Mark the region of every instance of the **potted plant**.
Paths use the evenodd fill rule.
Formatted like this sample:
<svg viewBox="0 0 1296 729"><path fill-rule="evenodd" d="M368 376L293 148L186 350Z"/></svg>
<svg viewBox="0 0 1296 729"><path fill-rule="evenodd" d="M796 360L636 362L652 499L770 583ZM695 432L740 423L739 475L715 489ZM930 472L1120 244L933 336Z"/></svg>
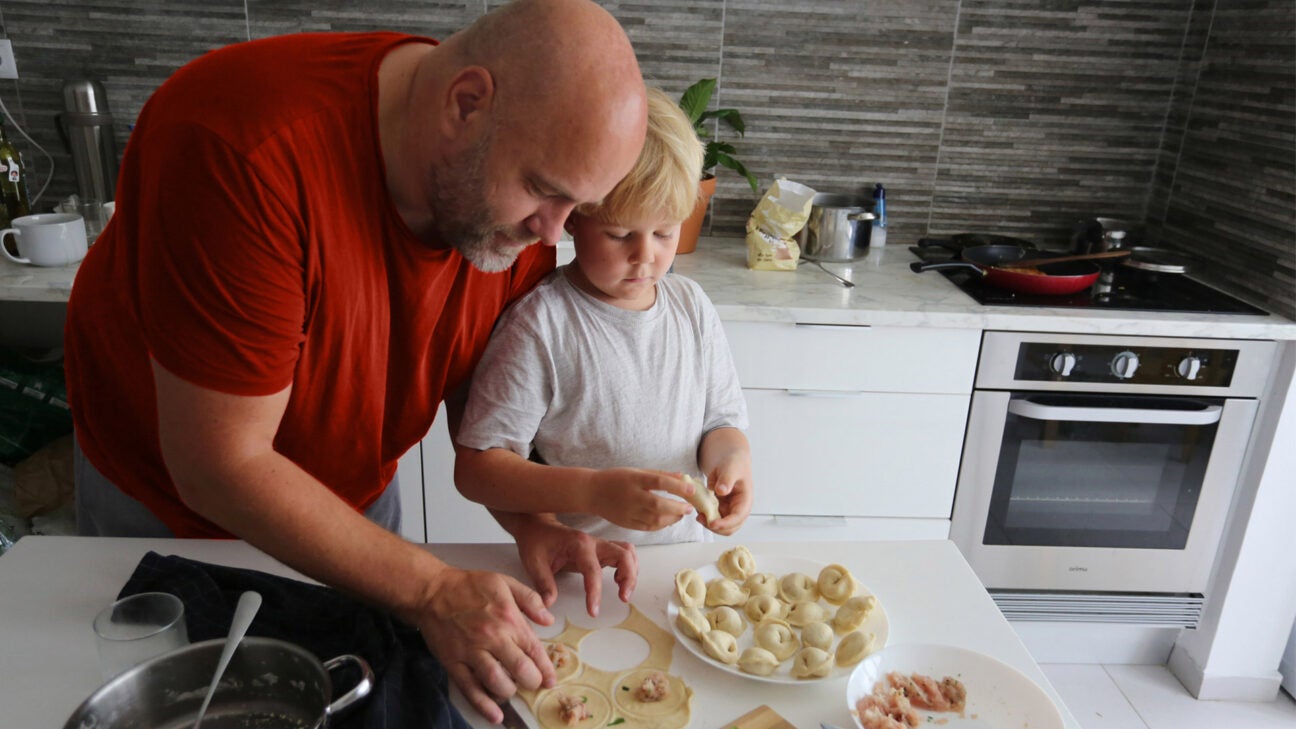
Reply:
<svg viewBox="0 0 1296 729"><path fill-rule="evenodd" d="M707 108L714 93L717 83L715 78L706 78L698 81L684 91L679 102L681 108L692 123L699 138L704 144L704 158L700 199L692 215L683 223L677 253L691 253L695 248L705 214L716 187L715 169L717 165L731 169L746 178L754 193L758 191L758 180L734 155L736 150L732 144L718 138L717 125L707 123L714 119L721 121L740 136L745 135L745 124L738 110L729 108L711 110Z"/></svg>

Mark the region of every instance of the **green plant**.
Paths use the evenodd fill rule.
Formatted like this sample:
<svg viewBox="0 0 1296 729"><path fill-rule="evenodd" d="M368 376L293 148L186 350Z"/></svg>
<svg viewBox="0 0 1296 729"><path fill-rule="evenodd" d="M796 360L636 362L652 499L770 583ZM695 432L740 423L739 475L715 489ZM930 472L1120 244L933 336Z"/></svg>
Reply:
<svg viewBox="0 0 1296 729"><path fill-rule="evenodd" d="M704 154L703 175L714 174L712 170L718 165L728 168L745 177L754 192L758 192L758 179L739 161L732 155L737 151L732 144L718 139L715 127L708 128L707 122L714 119L724 122L740 136L745 136L745 124L738 110L729 108L711 110L707 109L717 84L715 78L706 78L696 82L683 92L679 104L692 123L700 139L704 141Z"/></svg>

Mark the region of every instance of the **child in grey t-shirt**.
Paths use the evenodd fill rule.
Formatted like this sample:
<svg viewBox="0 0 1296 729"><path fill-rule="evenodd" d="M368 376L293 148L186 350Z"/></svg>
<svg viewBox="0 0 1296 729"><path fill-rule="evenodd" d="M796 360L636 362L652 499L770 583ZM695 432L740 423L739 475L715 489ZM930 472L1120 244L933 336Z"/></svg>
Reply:
<svg viewBox="0 0 1296 729"><path fill-rule="evenodd" d="M599 205L580 206L566 224L575 241L576 261L558 269L502 316L475 373L456 441L455 483L463 495L499 512L554 513L561 522L605 539L642 544L710 540L710 532L732 535L749 515L752 501L752 479L745 404L719 318L711 302L695 282L668 272L673 262L681 223L694 209L703 150L692 127L676 103L659 90L649 89L648 135L636 166ZM679 474L703 476L719 498L719 518L708 524L704 516L684 518L693 509L684 501L694 490Z"/></svg>

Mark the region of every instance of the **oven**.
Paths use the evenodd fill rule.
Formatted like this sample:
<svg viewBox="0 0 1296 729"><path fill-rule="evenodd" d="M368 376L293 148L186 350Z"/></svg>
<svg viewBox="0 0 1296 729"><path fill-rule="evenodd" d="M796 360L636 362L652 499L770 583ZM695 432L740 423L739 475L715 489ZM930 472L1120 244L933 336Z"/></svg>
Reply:
<svg viewBox="0 0 1296 729"><path fill-rule="evenodd" d="M1273 341L1221 340L987 332L984 336L952 518L951 535L1008 618L1016 620L1060 620L1190 626L1196 625L1274 352Z"/></svg>

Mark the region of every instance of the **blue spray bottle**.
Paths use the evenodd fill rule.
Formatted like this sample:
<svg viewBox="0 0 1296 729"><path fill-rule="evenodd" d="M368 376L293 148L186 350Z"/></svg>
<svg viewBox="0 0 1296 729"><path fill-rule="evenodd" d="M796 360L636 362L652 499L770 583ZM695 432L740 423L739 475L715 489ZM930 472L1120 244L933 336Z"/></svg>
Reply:
<svg viewBox="0 0 1296 729"><path fill-rule="evenodd" d="M887 217L885 189L881 183L877 183L873 195L874 204L873 209L875 217L869 243L870 247L886 245L887 227Z"/></svg>

